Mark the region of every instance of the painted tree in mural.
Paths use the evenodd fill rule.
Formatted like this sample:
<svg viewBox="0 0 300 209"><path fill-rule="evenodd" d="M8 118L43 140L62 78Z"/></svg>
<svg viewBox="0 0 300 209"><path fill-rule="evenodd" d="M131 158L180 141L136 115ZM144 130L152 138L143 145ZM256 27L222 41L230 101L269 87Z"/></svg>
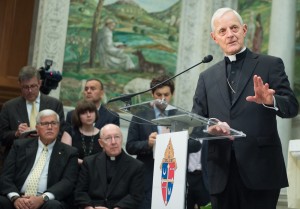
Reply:
<svg viewBox="0 0 300 209"><path fill-rule="evenodd" d="M90 55L90 63L89 61L90 67L94 67L95 65L95 60L97 48L97 35L99 28L99 27L101 20L101 13L103 6L104 0L99 0L99 1L94 14L94 18L93 22L91 38Z"/></svg>

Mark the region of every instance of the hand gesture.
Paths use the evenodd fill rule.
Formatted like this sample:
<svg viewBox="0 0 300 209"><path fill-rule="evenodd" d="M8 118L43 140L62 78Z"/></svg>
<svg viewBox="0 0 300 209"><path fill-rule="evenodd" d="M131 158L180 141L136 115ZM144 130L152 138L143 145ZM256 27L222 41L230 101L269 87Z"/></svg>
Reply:
<svg viewBox="0 0 300 209"><path fill-rule="evenodd" d="M275 94L275 90L269 88L269 84L267 83L263 84L263 82L260 76L254 75L253 79L254 87L254 91L255 95L246 97L246 100L250 102L254 102L258 104L271 105L273 105L273 95Z"/></svg>

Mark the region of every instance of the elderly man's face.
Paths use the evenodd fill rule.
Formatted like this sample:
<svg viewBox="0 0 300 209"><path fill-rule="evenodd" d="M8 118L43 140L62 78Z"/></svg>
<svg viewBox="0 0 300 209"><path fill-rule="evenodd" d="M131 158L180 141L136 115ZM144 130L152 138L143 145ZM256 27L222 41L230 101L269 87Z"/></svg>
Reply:
<svg viewBox="0 0 300 209"><path fill-rule="evenodd" d="M46 145L50 144L51 143L56 139L59 132L59 123L57 120L57 119L56 115L51 115L47 116L41 117L40 121L41 122L37 123L36 128L37 133L40 137L40 140Z"/></svg>
<svg viewBox="0 0 300 209"><path fill-rule="evenodd" d="M117 156L121 153L122 147L122 141L123 137L120 128L117 126L112 124L108 124L110 125L107 125L102 128L101 135L99 141L100 145L108 156L112 157L116 157Z"/></svg>
<svg viewBox="0 0 300 209"><path fill-rule="evenodd" d="M215 28L213 32L211 32L211 36L214 41L218 44L226 55L230 55L238 53L244 46L244 39L246 35L247 31L247 25L244 24L242 25L239 20L235 15L233 12L228 12L218 19L217 18L214 22L214 26Z"/></svg>

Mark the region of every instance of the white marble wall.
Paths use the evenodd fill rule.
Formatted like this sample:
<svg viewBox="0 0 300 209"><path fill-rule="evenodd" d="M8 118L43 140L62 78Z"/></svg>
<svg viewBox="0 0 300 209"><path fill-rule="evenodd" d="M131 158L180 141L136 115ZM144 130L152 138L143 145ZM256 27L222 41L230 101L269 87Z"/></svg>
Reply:
<svg viewBox="0 0 300 209"><path fill-rule="evenodd" d="M190 111L192 107L192 101L199 74L213 64L223 58L223 54L217 45L213 41L210 36L211 29L210 25L211 17L217 8L226 7L237 8L237 0L218 0L210 1L188 0L182 1L182 12L180 30L180 36L177 63L177 69L176 73L179 73L202 61L203 57L210 54L214 57L213 61L207 64L202 64L177 77L176 82L176 86L174 100L175 105L176 105Z"/></svg>
<svg viewBox="0 0 300 209"><path fill-rule="evenodd" d="M296 14L296 1L294 0L283 1L279 0L272 0L272 8L270 29L269 46L268 54L279 57L283 59L285 65L285 69L290 81L293 87L294 62L295 52L295 36ZM277 117L278 124L279 134L281 138L282 145L285 162L287 162L288 145L288 141L291 139L292 119L284 119Z"/></svg>
<svg viewBox="0 0 300 209"><path fill-rule="evenodd" d="M32 57L30 62L33 66L40 67L44 66L45 59L49 59L53 60L53 69L61 72L62 70L64 57L66 36L69 11L70 0L37 0L37 5L36 18L34 22L35 27L32 33L34 38L32 40L33 44L32 53ZM59 99L59 86L56 90L52 90L50 94L55 97Z"/></svg>

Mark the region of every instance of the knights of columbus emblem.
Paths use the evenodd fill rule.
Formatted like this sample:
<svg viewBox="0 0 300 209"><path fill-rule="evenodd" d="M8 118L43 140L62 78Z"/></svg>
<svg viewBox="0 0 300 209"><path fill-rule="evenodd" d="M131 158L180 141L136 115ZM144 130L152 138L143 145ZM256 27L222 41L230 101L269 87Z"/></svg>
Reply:
<svg viewBox="0 0 300 209"><path fill-rule="evenodd" d="M176 158L174 156L174 151L171 139L170 137L169 142L167 147L165 150L164 157L160 166L161 172L161 187L163 200L165 205L167 205L171 197L174 181L175 171L177 168Z"/></svg>

